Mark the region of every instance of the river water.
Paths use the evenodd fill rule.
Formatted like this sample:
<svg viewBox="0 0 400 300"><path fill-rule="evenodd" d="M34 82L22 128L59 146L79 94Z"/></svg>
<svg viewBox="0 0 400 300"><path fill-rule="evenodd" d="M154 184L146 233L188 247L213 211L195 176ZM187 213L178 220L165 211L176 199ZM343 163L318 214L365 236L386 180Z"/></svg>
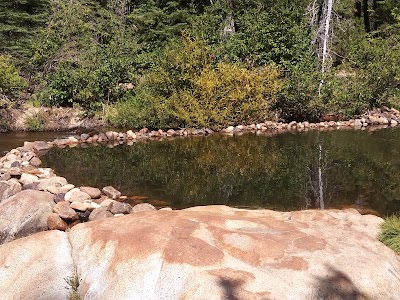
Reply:
<svg viewBox="0 0 400 300"><path fill-rule="evenodd" d="M266 208L278 210L293 210L315 208L346 208L353 207L364 213L378 214L384 216L400 212L400 129L384 129L372 132L352 131L343 131L288 133L270 137L251 134L230 137L218 135L159 141L138 142L131 146L123 145L111 149L104 146L80 147L60 149L53 149L42 158L44 165L55 169L57 174L66 177L68 181L78 186L85 185L100 187L111 185L130 197L130 203L149 202L158 206L170 206L174 208L181 208L199 205L222 204L238 207L253 208Z"/></svg>

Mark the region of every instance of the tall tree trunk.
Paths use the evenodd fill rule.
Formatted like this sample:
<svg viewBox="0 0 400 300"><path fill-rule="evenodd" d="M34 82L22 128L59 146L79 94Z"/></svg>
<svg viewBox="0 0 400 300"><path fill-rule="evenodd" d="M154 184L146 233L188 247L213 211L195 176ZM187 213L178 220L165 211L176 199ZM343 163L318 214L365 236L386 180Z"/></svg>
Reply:
<svg viewBox="0 0 400 300"><path fill-rule="evenodd" d="M320 62L320 69L321 73L324 73L330 68L332 63L330 59L330 52L329 48L332 16L333 5L334 1L332 0L321 0L320 5L318 16L318 21L316 33L316 53L318 58Z"/></svg>
<svg viewBox="0 0 400 300"><path fill-rule="evenodd" d="M369 10L368 4L368 0L363 0L363 9L364 25L366 33L371 31L370 25Z"/></svg>

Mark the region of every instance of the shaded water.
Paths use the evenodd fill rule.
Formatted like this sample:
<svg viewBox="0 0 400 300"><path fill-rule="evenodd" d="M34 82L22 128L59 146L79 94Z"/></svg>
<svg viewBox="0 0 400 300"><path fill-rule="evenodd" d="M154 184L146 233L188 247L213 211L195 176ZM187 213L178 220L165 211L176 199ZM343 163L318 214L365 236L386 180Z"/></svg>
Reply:
<svg viewBox="0 0 400 300"><path fill-rule="evenodd" d="M65 132L8 132L4 133L0 133L0 154L4 153L5 151L9 151L14 148L19 147L23 145L25 141L32 141L53 140L68 134Z"/></svg>
<svg viewBox="0 0 400 300"><path fill-rule="evenodd" d="M42 158L45 165L54 168L59 176L65 176L72 184L102 187L111 184L126 195L134 196L132 202L142 199L156 205L169 205L174 208L180 208L198 205L223 204L237 207L264 208L279 210L294 210L310 208L336 208L355 207L364 211L384 215L400 212L400 129L387 129L373 132L347 131L288 133L270 137L249 134L231 137L217 135L170 140L142 142L129 146L125 145L111 149L103 146L80 148L53 149Z"/></svg>

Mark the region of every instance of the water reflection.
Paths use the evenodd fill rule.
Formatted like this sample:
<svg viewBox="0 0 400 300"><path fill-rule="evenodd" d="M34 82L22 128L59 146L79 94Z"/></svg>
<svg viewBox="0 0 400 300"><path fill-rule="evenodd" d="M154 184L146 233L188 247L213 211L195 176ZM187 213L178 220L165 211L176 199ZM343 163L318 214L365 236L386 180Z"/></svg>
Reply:
<svg viewBox="0 0 400 300"><path fill-rule="evenodd" d="M179 208L197 205L216 204L224 204L238 207L265 208L280 210L290 210L312 208L340 208L353 207L368 213L392 214L400 210L400 130L387 129L374 132L346 131L290 133L269 137L247 134L240 136L228 137L219 135L142 143L135 143L131 146L121 146L111 149L104 147L53 149L42 159L46 165L56 169L57 173L68 178L74 185L90 185L100 187L107 185L113 185L123 193L132 196L131 201L135 202L146 201Z"/></svg>

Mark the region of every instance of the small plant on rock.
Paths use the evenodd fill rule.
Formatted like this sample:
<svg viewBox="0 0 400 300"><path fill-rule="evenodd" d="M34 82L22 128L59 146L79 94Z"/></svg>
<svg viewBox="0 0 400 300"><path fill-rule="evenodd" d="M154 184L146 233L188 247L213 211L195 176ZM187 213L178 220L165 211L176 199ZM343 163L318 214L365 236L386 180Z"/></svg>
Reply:
<svg viewBox="0 0 400 300"><path fill-rule="evenodd" d="M381 232L378 238L383 243L397 253L400 254L400 217L396 216L391 216L390 218L389 216L381 226Z"/></svg>
<svg viewBox="0 0 400 300"><path fill-rule="evenodd" d="M69 300L79 300L81 299L78 293L78 288L80 284L80 280L77 274L73 275L63 279L67 282L66 283L70 286L70 293L68 299Z"/></svg>

